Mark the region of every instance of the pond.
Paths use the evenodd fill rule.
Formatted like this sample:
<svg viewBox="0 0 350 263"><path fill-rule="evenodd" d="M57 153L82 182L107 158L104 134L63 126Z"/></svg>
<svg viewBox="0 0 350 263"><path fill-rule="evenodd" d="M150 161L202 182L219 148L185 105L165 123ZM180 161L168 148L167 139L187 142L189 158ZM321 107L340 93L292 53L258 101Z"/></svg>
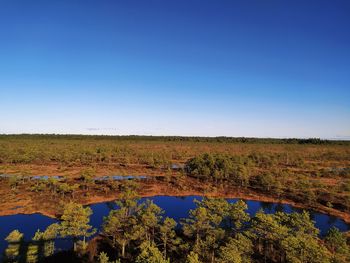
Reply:
<svg viewBox="0 0 350 263"><path fill-rule="evenodd" d="M130 180L134 179L139 180L146 179L149 177L141 175L139 176L128 175L128 176L115 175L113 176L109 176L95 177L94 180L96 181L100 181L117 180L115 181L124 180Z"/></svg>
<svg viewBox="0 0 350 263"><path fill-rule="evenodd" d="M149 177L145 175L133 176L135 175L114 175L110 176L104 176L92 178L96 181L104 181L113 180L117 181L124 180L137 180L148 179ZM13 178L22 179L39 180L46 181L50 179L48 178L52 178L61 181L65 179L65 177L63 176L50 176L44 175L26 176L16 175L4 174L0 174L0 178Z"/></svg>
<svg viewBox="0 0 350 263"><path fill-rule="evenodd" d="M20 175L2 174L0 174L0 178L15 178L20 180L24 179L37 180L41 180L46 181L50 179L48 178L52 178L58 180L64 180L65 178L64 176L60 176L56 175L52 176L44 175L26 176Z"/></svg>
<svg viewBox="0 0 350 263"><path fill-rule="evenodd" d="M24 234L26 240L30 240L34 235L37 229L44 230L51 224L57 222L57 220L40 214L27 215L19 214L18 215L4 216L0 216L0 256L7 246L7 242L4 239L12 230L17 229ZM200 200L203 198L199 196L187 196L183 197L165 196L155 196L149 198L156 204L162 208L165 212L164 216L173 217L178 223L182 217L183 218L187 217L190 209L194 209L195 207L194 199ZM316 227L321 230L321 235L325 235L329 229L333 226L337 227L342 231L350 230L350 225L345 223L344 221L336 217L323 214L317 212L309 211L312 218L315 222ZM295 212L300 212L303 210L294 208L292 206L283 204L254 201L247 200L248 212L252 217L259 209L263 209L267 213L273 213L277 211L283 211L288 213ZM91 224L100 231L103 220L103 217L108 215L111 209L117 208L115 202L104 202L102 203L94 204L90 206L93 211L93 215L91 217ZM64 240L56 241L56 249L68 249L71 245L70 241ZM230 202L235 202L239 199L226 199ZM142 197L141 201L147 199Z"/></svg>

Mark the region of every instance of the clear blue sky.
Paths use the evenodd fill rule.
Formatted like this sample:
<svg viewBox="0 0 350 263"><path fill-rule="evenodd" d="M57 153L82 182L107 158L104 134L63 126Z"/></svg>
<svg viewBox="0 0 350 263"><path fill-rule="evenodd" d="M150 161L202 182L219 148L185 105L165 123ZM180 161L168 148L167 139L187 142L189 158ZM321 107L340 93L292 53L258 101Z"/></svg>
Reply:
<svg viewBox="0 0 350 263"><path fill-rule="evenodd" d="M288 1L258 0L225 1L185 0L96 1L82 0L32 1L0 0L0 133L70 133L93 134L125 134L233 136L350 138L350 0L292 0Z"/></svg>

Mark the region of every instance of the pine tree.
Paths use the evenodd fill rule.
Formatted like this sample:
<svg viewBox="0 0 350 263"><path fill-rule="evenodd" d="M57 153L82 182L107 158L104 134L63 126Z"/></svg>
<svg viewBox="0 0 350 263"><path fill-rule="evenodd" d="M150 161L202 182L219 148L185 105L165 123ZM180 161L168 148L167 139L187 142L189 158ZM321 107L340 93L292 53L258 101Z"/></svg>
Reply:
<svg viewBox="0 0 350 263"><path fill-rule="evenodd" d="M43 232L42 232L38 230L33 238L33 241L36 241L39 245L40 246L39 257L40 258L48 257L54 254L55 248L55 244L54 240L58 235L60 231L60 226L58 223L54 223L47 227L45 231Z"/></svg>
<svg viewBox="0 0 350 263"><path fill-rule="evenodd" d="M241 253L238 249L234 244L229 243L225 246L221 247L219 254L219 256L218 263L242 263L242 260Z"/></svg>
<svg viewBox="0 0 350 263"><path fill-rule="evenodd" d="M295 235L290 235L284 239L281 243L285 254L287 262L296 263L301 263L305 262L312 263L331 263L331 256L330 252L326 249L324 245L322 245L318 239L307 234L305 234L300 232Z"/></svg>
<svg viewBox="0 0 350 263"><path fill-rule="evenodd" d="M98 259L99 263L109 263L109 256L108 258L107 253L103 252L100 252L99 257L98 255Z"/></svg>
<svg viewBox="0 0 350 263"><path fill-rule="evenodd" d="M333 227L328 231L326 238L325 239L325 244L327 248L331 251L333 255L332 256L334 262L345 262L350 262L350 248L348 244L347 245L347 240L346 236L342 233L337 229L337 228Z"/></svg>
<svg viewBox="0 0 350 263"><path fill-rule="evenodd" d="M164 258L162 254L155 245L148 241L146 241L142 243L140 247L141 252L140 253L137 257L135 262L138 263L170 263L170 261Z"/></svg>
<svg viewBox="0 0 350 263"><path fill-rule="evenodd" d="M229 226L233 229L235 233L239 231L243 226L246 223L250 220L250 216L249 215L246 211L248 208L247 204L242 200L238 200L235 204L230 204L228 212L228 216L227 218L229 222Z"/></svg>
<svg viewBox="0 0 350 263"><path fill-rule="evenodd" d="M39 253L38 244L29 244L27 248L26 261L28 263L34 263L38 262L39 258Z"/></svg>
<svg viewBox="0 0 350 263"><path fill-rule="evenodd" d="M171 218L168 217L167 216L160 227L160 238L161 244L162 242L164 258L167 258L168 251L175 251L178 245L180 244L181 240L176 234L175 230L174 230L177 224L175 220Z"/></svg>
<svg viewBox="0 0 350 263"><path fill-rule="evenodd" d="M187 255L186 263L201 263L201 260L200 262L198 254L192 251L191 250L190 254Z"/></svg>
<svg viewBox="0 0 350 263"><path fill-rule="evenodd" d="M226 244L220 248L219 257L219 262L224 263L235 262L250 263L251 261L251 256L253 253L253 244L251 240L247 237L245 235L238 233L235 238L230 238Z"/></svg>
<svg viewBox="0 0 350 263"><path fill-rule="evenodd" d="M131 241L136 239L140 235L136 233L137 221L135 215L128 215L128 207L123 207L117 210L112 210L108 216L104 220L103 228L103 232L111 241L113 247L121 249L121 255L124 259L125 255L126 247Z"/></svg>
<svg viewBox="0 0 350 263"><path fill-rule="evenodd" d="M137 215L140 237L140 241L145 241L154 242L155 234L159 227L159 225L162 219L162 215L164 212L160 207L155 204L150 200L146 200L139 208L136 217Z"/></svg>
<svg viewBox="0 0 350 263"><path fill-rule="evenodd" d="M75 242L78 238L83 237L83 243L85 247L85 242L86 237L88 237L92 235L96 232L89 223L92 212L91 208L87 207L85 208L80 204L78 204L71 202L64 207L64 211L61 217L62 223L61 221L60 232L61 236L64 237L71 236L74 241L74 248L76 251L76 242Z"/></svg>
<svg viewBox="0 0 350 263"><path fill-rule="evenodd" d="M226 232L221 228L219 226L223 220L226 213L225 209L219 209L218 204L224 205L225 203L227 207L227 201L218 199L204 199L200 202L196 200L197 208L193 210L190 210L189 217L183 222L183 226L184 234L190 238L194 239L194 245L193 250L197 253L201 255L209 261L214 262L215 258L215 252L218 247L220 242L223 238Z"/></svg>
<svg viewBox="0 0 350 263"><path fill-rule="evenodd" d="M17 262L21 261L21 248L23 245L23 234L17 230L13 230L5 239L9 244L5 251L5 261L13 262Z"/></svg>

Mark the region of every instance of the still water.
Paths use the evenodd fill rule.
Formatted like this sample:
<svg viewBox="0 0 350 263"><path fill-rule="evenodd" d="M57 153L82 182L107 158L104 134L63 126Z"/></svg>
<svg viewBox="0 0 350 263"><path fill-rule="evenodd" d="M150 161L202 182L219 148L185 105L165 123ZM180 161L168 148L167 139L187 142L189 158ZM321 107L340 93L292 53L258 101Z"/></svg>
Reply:
<svg viewBox="0 0 350 263"><path fill-rule="evenodd" d="M0 256L7 246L7 242L4 240L9 233L13 230L16 229L23 233L26 240L30 240L38 229L43 231L51 224L57 222L57 220L40 214L25 215L19 214L18 215L4 216L0 216ZM154 196L154 197L147 198L151 200L165 211L164 216L173 217L178 223L182 217L183 218L187 217L190 209L194 209L195 207L194 199L200 200L203 198L199 196L173 197L175 196ZM312 218L315 222L316 227L320 229L322 235L326 234L329 229L333 226L337 227L342 231L350 230L350 226L340 219L335 217L323 214L317 212L309 211ZM252 217L259 209L263 209L267 213L273 213L277 211L281 211L289 213L294 212L299 212L302 210L291 207L293 206L275 203L271 203L256 201L248 201L248 212ZM94 228L100 230L103 221L103 217L108 215L111 209L117 208L115 202L106 202L102 203L94 204L90 206L93 211L93 214L90 221ZM56 242L56 249L66 249L71 246L71 242L67 240L61 240ZM239 199L226 199L230 202L235 202ZM144 197L141 201L146 199Z"/></svg>

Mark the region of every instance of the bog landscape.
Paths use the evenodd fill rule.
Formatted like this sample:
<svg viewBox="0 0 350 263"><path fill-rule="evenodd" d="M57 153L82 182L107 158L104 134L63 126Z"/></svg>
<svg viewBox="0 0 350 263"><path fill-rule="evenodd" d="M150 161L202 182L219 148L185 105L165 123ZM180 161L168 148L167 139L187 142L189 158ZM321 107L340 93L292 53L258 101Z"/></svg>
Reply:
<svg viewBox="0 0 350 263"><path fill-rule="evenodd" d="M179 137L121 136L8 135L0 137L1 182L0 191L2 198L0 221L2 226L0 247L8 259L25 257L28 262L42 261L85 260L140 262L193 262L201 260L205 262L265 262L329 262L334 259L344 263L348 258L347 233L350 229L350 144L346 141L328 141L316 139L279 139Z"/></svg>
<svg viewBox="0 0 350 263"><path fill-rule="evenodd" d="M55 0L0 0L0 262L9 263L341 263L350 263L350 0L342 0Z"/></svg>

